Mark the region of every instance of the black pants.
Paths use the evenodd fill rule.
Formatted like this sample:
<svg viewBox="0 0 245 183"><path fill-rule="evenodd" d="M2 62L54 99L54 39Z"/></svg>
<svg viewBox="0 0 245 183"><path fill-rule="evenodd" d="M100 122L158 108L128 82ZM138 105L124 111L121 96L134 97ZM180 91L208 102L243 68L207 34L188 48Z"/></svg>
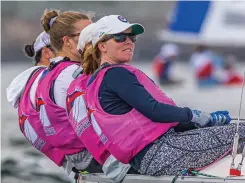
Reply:
<svg viewBox="0 0 245 183"><path fill-rule="evenodd" d="M87 168L84 170L87 171L90 173L103 173L102 168L102 166L93 158L91 162ZM180 123L176 126L174 128L175 132L182 132L194 129L196 129L196 128L192 122L188 122L190 123ZM139 172L132 167L131 167L128 172L128 174L139 174ZM149 149L148 147L147 149ZM140 160L139 162L141 162ZM142 157L143 159L143 156Z"/></svg>
<svg viewBox="0 0 245 183"><path fill-rule="evenodd" d="M178 123L177 126L174 127L174 131L177 132L184 132L190 130L197 129L197 128L194 124L193 122L187 122L183 123Z"/></svg>

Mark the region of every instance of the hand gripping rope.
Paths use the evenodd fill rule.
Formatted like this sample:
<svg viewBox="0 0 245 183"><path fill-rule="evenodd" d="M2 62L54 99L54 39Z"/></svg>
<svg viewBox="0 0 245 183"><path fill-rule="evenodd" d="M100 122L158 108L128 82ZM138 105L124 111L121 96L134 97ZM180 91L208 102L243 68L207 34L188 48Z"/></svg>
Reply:
<svg viewBox="0 0 245 183"><path fill-rule="evenodd" d="M241 109L243 93L243 90L245 82L245 71L244 74L242 88L241 99L240 101L239 112L236 131L234 138L232 154L232 162L230 168L230 176L241 176L241 172L243 160L245 156L245 145L242 153L242 158L240 163L239 163L237 168L235 168L235 161L234 163L237 153L238 146L239 140L239 132L238 134L241 114Z"/></svg>

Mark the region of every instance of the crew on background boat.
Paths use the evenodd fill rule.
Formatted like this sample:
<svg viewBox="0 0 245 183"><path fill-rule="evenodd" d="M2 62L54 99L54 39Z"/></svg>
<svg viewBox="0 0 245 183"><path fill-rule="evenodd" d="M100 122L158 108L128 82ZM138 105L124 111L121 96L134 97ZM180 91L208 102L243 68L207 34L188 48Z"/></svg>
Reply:
<svg viewBox="0 0 245 183"><path fill-rule="evenodd" d="M173 78L173 72L172 72L174 65L174 61L175 63L177 59L179 54L179 49L177 45L175 44L165 44L161 46L160 51L157 56L153 59L153 70L155 74L160 85L164 85L179 84L181 81Z"/></svg>
<svg viewBox="0 0 245 183"><path fill-rule="evenodd" d="M193 73L194 76L198 86L201 87L206 87L220 85L228 85L241 84L242 82L242 76L237 72L236 71L234 67L234 62L231 57L228 57L226 61L222 56L217 54L206 46L204 45L198 45L195 49L194 53L191 55L190 60L190 65L192 69Z"/></svg>

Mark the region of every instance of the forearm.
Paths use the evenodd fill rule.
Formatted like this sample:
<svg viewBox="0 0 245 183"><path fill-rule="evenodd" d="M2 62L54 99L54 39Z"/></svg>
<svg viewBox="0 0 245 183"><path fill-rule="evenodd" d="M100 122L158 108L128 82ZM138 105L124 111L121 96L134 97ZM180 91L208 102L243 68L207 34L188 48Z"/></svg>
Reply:
<svg viewBox="0 0 245 183"><path fill-rule="evenodd" d="M144 87L138 80L135 75L134 75L125 69L115 69L108 72L105 79L107 80L106 84L110 89L111 91L115 92L117 96L118 96L126 103L137 110L150 119L155 122L163 123L174 122L188 122L192 120L192 111L188 108L183 108L162 103L158 102Z"/></svg>
<svg viewBox="0 0 245 183"><path fill-rule="evenodd" d="M188 122L192 120L192 113L190 109L186 107L182 108L181 107L173 106L170 105L157 102L156 103L155 105L149 105L144 112L145 115L153 121L158 122ZM148 109L153 109L150 111L145 111Z"/></svg>

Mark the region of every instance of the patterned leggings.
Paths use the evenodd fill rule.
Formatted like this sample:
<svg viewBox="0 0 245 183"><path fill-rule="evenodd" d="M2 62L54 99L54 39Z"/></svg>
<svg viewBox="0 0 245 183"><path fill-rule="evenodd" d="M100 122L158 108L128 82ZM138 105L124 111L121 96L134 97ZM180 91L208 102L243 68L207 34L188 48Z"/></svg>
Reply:
<svg viewBox="0 0 245 183"><path fill-rule="evenodd" d="M168 175L176 175L177 173L185 168L191 168L200 169L209 165L218 160L224 156L230 153L232 149L234 137L236 130L236 124L231 124L225 126L211 127L196 129L183 132L176 132L172 129L171 129L159 139L155 141L153 146L149 149L142 160L140 164L140 168L139 172L142 174L155 176ZM240 137L238 152L239 150L241 152L245 143L245 123L240 123L239 133Z"/></svg>

